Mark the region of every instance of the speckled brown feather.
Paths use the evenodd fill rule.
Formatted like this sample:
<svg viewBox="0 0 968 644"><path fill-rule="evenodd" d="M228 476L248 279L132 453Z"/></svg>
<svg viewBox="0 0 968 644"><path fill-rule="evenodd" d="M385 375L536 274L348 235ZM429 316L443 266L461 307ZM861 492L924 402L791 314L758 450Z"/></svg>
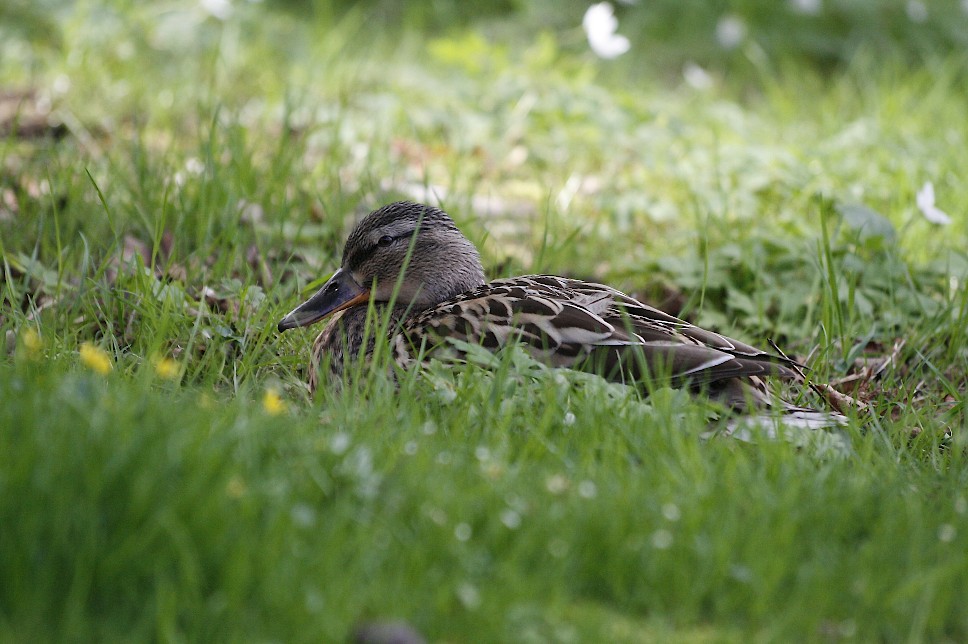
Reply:
<svg viewBox="0 0 968 644"><path fill-rule="evenodd" d="M515 341L537 359L551 366L592 370L612 380L631 382L665 377L674 386L700 387L728 379L775 376L793 380L800 378L789 361L727 337L699 328L644 304L608 286L547 275L533 275L494 281L405 320L399 333L392 339L397 363L408 367L416 354L430 359L445 353L450 360L463 358L463 342L495 350ZM736 399L729 402L735 406L745 404ZM762 395L752 397L765 403Z"/></svg>

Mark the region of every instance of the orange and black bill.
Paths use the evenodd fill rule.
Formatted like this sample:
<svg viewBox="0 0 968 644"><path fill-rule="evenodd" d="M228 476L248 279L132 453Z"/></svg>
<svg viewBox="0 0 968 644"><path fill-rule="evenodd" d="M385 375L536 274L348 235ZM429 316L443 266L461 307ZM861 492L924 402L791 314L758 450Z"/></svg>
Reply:
<svg viewBox="0 0 968 644"><path fill-rule="evenodd" d="M357 305L364 304L368 301L370 293L364 288L346 271L339 269L315 294L284 317L278 324L278 330L282 332L294 328L310 325L334 313Z"/></svg>

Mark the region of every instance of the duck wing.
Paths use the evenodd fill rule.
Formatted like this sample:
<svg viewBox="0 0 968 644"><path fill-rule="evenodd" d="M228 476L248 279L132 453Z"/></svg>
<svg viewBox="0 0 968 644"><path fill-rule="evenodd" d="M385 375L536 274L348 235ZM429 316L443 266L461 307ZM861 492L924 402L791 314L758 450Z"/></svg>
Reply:
<svg viewBox="0 0 968 644"><path fill-rule="evenodd" d="M795 363L678 319L606 285L546 275L531 275L493 281L406 320L396 342L398 357L406 349L413 355L464 358L463 342L494 351L515 341L536 359L552 366L586 369L618 381L668 378L671 384L698 386L739 377L774 375L796 380Z"/></svg>

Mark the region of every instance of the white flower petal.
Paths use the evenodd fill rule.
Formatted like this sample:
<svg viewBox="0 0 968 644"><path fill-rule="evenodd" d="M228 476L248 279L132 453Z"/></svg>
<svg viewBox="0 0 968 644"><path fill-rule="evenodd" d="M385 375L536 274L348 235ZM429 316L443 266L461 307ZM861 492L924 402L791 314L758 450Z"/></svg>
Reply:
<svg viewBox="0 0 968 644"><path fill-rule="evenodd" d="M791 7L795 12L807 15L818 15L822 10L822 0L790 0Z"/></svg>
<svg viewBox="0 0 968 644"><path fill-rule="evenodd" d="M591 5L586 11L583 18L582 25L588 39L589 44L594 53L600 57L608 59L614 58L628 51L630 44L629 40L625 37L615 33L618 26L618 22L614 14L614 9L608 1Z"/></svg>
<svg viewBox="0 0 968 644"><path fill-rule="evenodd" d="M747 33L747 27L745 22L737 16L731 15L726 15L719 20L716 26L716 38L718 43L725 49L732 49L739 45L745 40Z"/></svg>
<svg viewBox="0 0 968 644"><path fill-rule="evenodd" d="M618 25L617 20L614 15L614 10L612 6L609 2L602 2L592 5L587 9L584 15L582 24L585 31L591 39L592 35L609 37L616 31Z"/></svg>
<svg viewBox="0 0 968 644"><path fill-rule="evenodd" d="M595 39L589 38L589 44L595 54L602 58L607 59L615 58L627 52L630 47L630 42L626 37L619 35L614 35L606 39Z"/></svg>
<svg viewBox="0 0 968 644"><path fill-rule="evenodd" d="M932 182L928 181L923 186L920 191L916 194L916 202L918 207L923 210L934 206L935 202L935 196L933 184Z"/></svg>
<svg viewBox="0 0 968 644"><path fill-rule="evenodd" d="M200 0L200 4L202 9L218 20L225 21L231 16L232 10L231 0Z"/></svg>
<svg viewBox="0 0 968 644"><path fill-rule="evenodd" d="M932 223L942 225L949 225L952 221L949 215L937 207L932 206L931 208L923 209L922 212L925 218Z"/></svg>
<svg viewBox="0 0 968 644"><path fill-rule="evenodd" d="M929 222L940 225L948 225L952 221L949 215L935 206L935 194L932 182L927 181L916 195L916 203L918 208Z"/></svg>
<svg viewBox="0 0 968 644"><path fill-rule="evenodd" d="M703 68L697 64L690 61L685 64L683 70L683 76L686 83L695 89L700 90L706 90L713 86L713 80L710 74Z"/></svg>
<svg viewBox="0 0 968 644"><path fill-rule="evenodd" d="M911 21L917 23L924 23L929 17L927 5L919 0L909 0L906 5L906 13Z"/></svg>

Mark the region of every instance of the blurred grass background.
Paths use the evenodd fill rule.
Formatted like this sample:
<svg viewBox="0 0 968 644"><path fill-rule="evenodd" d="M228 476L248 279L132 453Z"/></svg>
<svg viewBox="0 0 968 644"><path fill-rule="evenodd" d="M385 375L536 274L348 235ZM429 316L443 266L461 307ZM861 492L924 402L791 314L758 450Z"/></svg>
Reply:
<svg viewBox="0 0 968 644"><path fill-rule="evenodd" d="M0 253L3 257L0 378L0 634L5 641L103 639L330 641L344 639L360 621L403 618L432 640L543 641L962 640L968 630L958 599L968 590L964 397L968 367L968 233L966 43L968 10L961 1L617 2L618 32L631 40L628 54L604 61L591 52L581 25L588 3L527 2L95 1L0 4ZM308 401L303 382L312 331L276 336L275 322L338 263L343 237L356 216L399 196L441 202L482 249L489 276L545 271L606 281L676 313L758 345L770 338L871 405L874 420L852 420L849 453L826 433L750 444L708 434L709 408L672 391L643 402L635 392L505 359L495 372L436 370L396 391L376 375L361 391ZM916 199L930 181L951 224L928 222Z"/></svg>

